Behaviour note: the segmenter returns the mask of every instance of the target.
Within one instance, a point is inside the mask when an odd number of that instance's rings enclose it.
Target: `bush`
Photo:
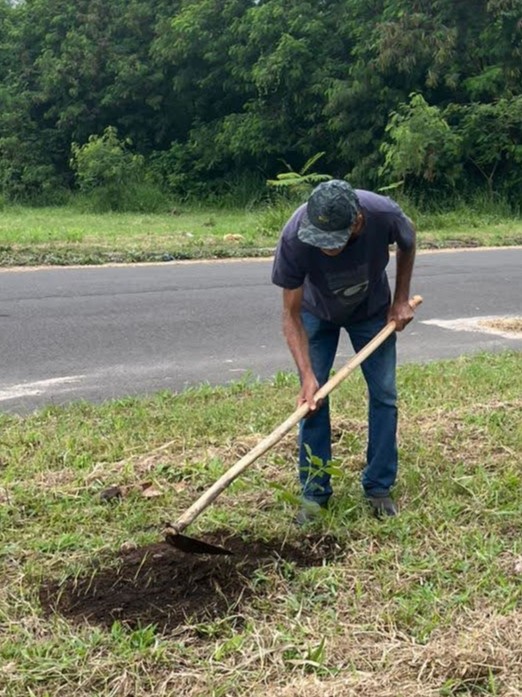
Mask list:
[[[76,174],[76,180],[81,195],[78,200],[80,207],[96,212],[123,211],[134,212],[157,212],[168,207],[168,199],[158,186],[146,172],[144,157],[128,150],[129,140],[119,140],[116,128],[108,127],[101,136],[90,136],[87,143],[82,146],[73,143],[71,165]]]
[[[392,112],[386,129],[388,140],[383,142],[380,148],[385,157],[385,161],[379,172],[382,177],[389,177],[391,181],[405,181],[412,180],[421,185],[427,182],[430,188],[439,187],[453,190],[456,182],[462,174],[461,155],[461,138],[451,129],[439,107],[429,105],[421,94],[412,94],[408,104],[401,104],[396,112]]]
[[[22,141],[13,135],[12,137],[0,138],[0,192],[8,202],[32,205],[58,205],[64,202],[67,196],[63,180],[57,174],[53,165],[47,162],[35,143]]]
[[[113,127],[107,127],[102,136],[91,135],[87,143],[81,146],[75,143],[72,144],[72,156],[71,165],[76,174],[76,178],[80,191],[87,193],[101,187],[116,188],[138,181],[144,170],[144,158],[127,150],[129,142],[118,139],[117,130]]]

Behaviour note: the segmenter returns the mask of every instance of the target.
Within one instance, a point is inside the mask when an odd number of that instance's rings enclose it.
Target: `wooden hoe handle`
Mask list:
[[[232,466],[178,518],[176,522],[168,526],[170,532],[179,534],[217,498],[222,491],[226,488],[246,469],[257,459],[278,442],[309,413],[309,405],[305,403],[297,408],[287,419]],[[395,321],[390,321],[362,350],[357,353],[316,392],[315,396],[317,400],[323,399],[352,372],[395,331],[396,325]],[[413,310],[422,303],[422,296],[416,295],[409,301]]]

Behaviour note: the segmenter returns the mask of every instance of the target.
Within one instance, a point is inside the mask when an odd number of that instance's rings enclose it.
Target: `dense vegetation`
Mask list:
[[[323,151],[317,171],[351,179],[356,185],[383,188],[399,184],[413,195],[465,195],[479,190],[518,203],[522,187],[522,13],[518,0],[171,0],[0,0],[0,195],[7,201],[50,203],[61,200],[72,190],[101,196],[100,207],[126,209],[134,201],[151,209],[161,204],[163,195],[204,197],[255,187],[288,167],[298,172],[309,158]]]

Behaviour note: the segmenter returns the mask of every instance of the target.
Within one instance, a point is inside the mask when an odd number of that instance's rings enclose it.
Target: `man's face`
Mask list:
[[[359,236],[361,232],[364,225],[364,217],[360,211],[351,227],[351,232],[349,238],[344,246],[337,249],[328,249],[320,248],[322,252],[328,256],[334,257],[339,255],[346,247],[349,241],[354,239]]]

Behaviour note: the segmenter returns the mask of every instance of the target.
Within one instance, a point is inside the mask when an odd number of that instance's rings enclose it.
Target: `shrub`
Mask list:
[[[53,205],[62,203],[66,196],[66,192],[63,180],[57,174],[54,166],[46,161],[37,144],[32,141],[24,142],[16,136],[0,138],[0,192],[9,202],[33,205]]]
[[[89,137],[88,142],[81,146],[73,142],[71,165],[76,174],[76,179],[79,190],[82,195],[79,200],[81,206],[97,212],[118,211],[141,212],[155,212],[167,208],[168,200],[156,183],[146,173],[144,157],[129,150],[130,140],[119,140],[116,128],[108,127],[101,136],[93,135]]]

